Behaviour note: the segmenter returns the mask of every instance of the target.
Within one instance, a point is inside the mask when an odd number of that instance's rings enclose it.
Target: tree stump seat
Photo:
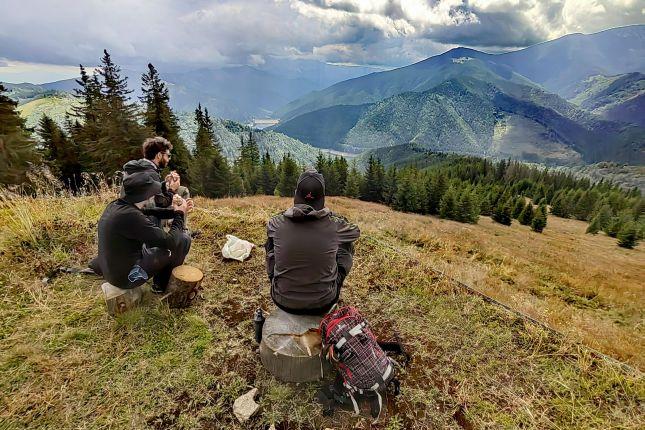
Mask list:
[[[198,295],[201,284],[204,277],[202,271],[194,267],[186,265],[182,265],[174,268],[166,290],[166,294],[161,298],[168,303],[170,308],[184,308],[189,306]]]
[[[142,287],[139,287],[131,289],[121,289],[107,282],[104,282],[101,287],[104,294],[108,313],[109,315],[114,316],[119,315],[139,305],[142,297]]]
[[[261,360],[265,368],[278,379],[285,382],[306,382],[320,380],[329,369],[329,364],[320,358],[321,344],[321,339],[317,330],[323,316],[292,315],[278,308],[267,317],[263,325],[262,338],[260,345],[260,352]]]

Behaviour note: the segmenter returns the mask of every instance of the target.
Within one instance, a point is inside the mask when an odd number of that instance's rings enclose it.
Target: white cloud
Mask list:
[[[0,56],[22,61],[71,65],[97,63],[103,48],[107,48],[124,67],[152,62],[165,69],[232,64],[260,64],[268,56],[310,58],[330,61],[369,64],[400,65],[438,53],[456,45],[474,46],[492,50],[520,47],[573,32],[594,32],[610,27],[645,22],[645,11],[641,0],[218,0],[85,0],[81,2],[70,0],[32,0],[26,1],[0,0]]]

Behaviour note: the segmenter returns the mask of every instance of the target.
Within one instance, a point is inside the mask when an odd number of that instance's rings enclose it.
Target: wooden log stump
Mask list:
[[[104,282],[101,287],[105,297],[108,313],[112,316],[119,315],[135,307],[140,303],[142,295],[142,288],[140,287],[129,289],[121,289],[107,282]]]
[[[260,351],[261,360],[263,364],[277,379],[287,382],[304,382],[315,381],[323,377],[323,373],[330,370],[328,363],[320,358],[321,344],[321,339],[317,330],[322,317],[316,316],[293,315],[285,312],[280,309],[277,309],[269,315],[264,323]]]
[[[173,269],[166,293],[162,299],[167,301],[170,308],[183,308],[188,307],[197,296],[204,276],[201,270],[191,266],[185,265],[181,265]]]

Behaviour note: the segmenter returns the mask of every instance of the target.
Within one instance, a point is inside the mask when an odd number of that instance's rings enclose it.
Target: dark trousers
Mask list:
[[[141,258],[136,263],[147,273],[149,278],[153,276],[155,284],[162,288],[167,286],[172,270],[177,266],[182,265],[190,249],[191,243],[191,239],[188,233],[184,232],[177,241],[176,245],[171,249],[157,248],[159,247],[149,248],[143,245]],[[101,276],[103,275],[98,261],[98,257],[96,257],[88,265],[95,273]],[[135,288],[145,283],[145,279],[140,281],[132,282],[119,288],[128,289]]]
[[[182,265],[190,249],[191,243],[191,237],[187,234],[183,232],[174,249],[167,249],[155,247],[150,249],[144,245],[142,249],[142,256],[138,263],[141,268],[146,271],[149,277],[153,277],[155,284],[163,289],[167,286],[172,270],[176,267]],[[144,283],[143,281],[130,284],[127,288],[134,288]]]
[[[302,309],[293,309],[283,306],[279,304],[274,300],[274,302],[278,308],[288,313],[296,315],[310,315],[319,316],[327,314],[333,307],[338,301],[342,287],[345,277],[344,271],[339,267],[338,276],[336,280],[336,294],[333,300],[328,304],[321,307]]]

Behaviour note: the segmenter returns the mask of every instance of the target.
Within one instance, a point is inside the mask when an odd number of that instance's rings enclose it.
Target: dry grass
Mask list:
[[[487,217],[480,218],[479,225],[472,226],[432,217],[407,216],[399,218],[385,228],[388,234],[417,246],[421,254],[435,267],[520,311],[536,318],[586,344],[642,369],[645,365],[645,335],[643,324],[645,304],[645,247],[641,245],[633,250],[627,250],[616,246],[615,239],[603,235],[585,235],[586,223],[551,216],[544,234],[537,234],[516,223],[508,227],[493,222]]]
[[[95,224],[108,198],[106,194],[75,199],[22,199],[0,207],[0,313],[0,427],[31,428],[240,428],[232,414],[232,400],[252,386],[260,388],[263,410],[246,428],[264,428],[273,423],[278,428],[370,428],[369,420],[341,413],[325,419],[313,399],[317,384],[290,385],[277,382],[261,367],[252,336],[252,311],[258,306],[271,309],[264,267],[264,252],[259,247],[245,263],[222,261],[219,250],[228,232],[261,245],[267,218],[289,205],[289,200],[270,197],[213,200],[197,199],[198,209],[190,216],[189,225],[203,232],[194,242],[188,262],[206,271],[203,299],[186,311],[171,311],[148,296],[146,306],[114,320],[106,315],[97,279],[56,272],[59,266],[82,265],[95,253]],[[588,311],[556,297],[535,298],[530,292],[530,278],[521,278],[523,263],[535,266],[530,276],[550,271],[549,239],[561,258],[588,258],[577,247],[568,252],[553,231],[534,240],[544,241],[532,261],[528,250],[502,254],[513,236],[521,244],[528,232],[495,226],[482,219],[480,226],[465,226],[414,215],[396,213],[382,206],[334,197],[329,207],[357,222],[363,231],[352,273],[348,278],[342,299],[363,309],[378,335],[388,339],[397,331],[414,357],[402,374],[403,394],[389,404],[388,413],[375,428],[393,429],[466,428],[509,428],[561,429],[565,428],[636,429],[645,426],[643,407],[645,385],[640,372],[629,372],[588,352],[585,348],[553,335],[454,287],[452,282],[438,277],[431,267],[451,268],[450,274],[489,288],[509,303],[521,296],[531,297],[535,315],[544,316],[551,303],[559,303],[575,317]],[[603,300],[624,310],[638,307],[607,286],[615,295],[603,292]],[[514,279],[517,291],[493,287],[503,277]],[[585,270],[557,273],[574,281]],[[634,272],[642,261],[621,263]],[[608,254],[623,251],[607,247]]]

